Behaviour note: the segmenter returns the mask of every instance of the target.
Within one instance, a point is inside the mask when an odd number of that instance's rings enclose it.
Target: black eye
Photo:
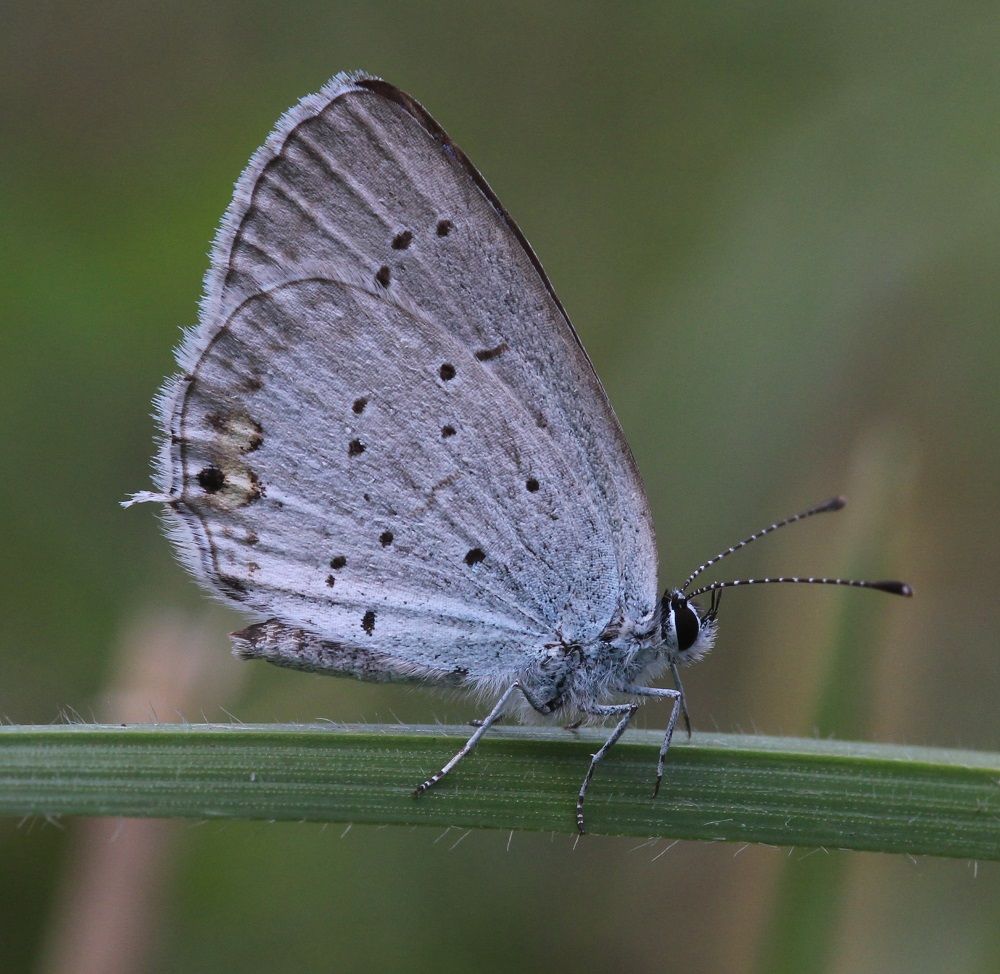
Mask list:
[[[686,651],[694,644],[698,637],[700,629],[700,621],[694,610],[685,602],[673,602],[672,606],[674,613],[674,617],[677,641],[679,651]]]

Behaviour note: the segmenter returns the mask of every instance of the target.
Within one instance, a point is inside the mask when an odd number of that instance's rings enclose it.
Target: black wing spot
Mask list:
[[[440,365],[439,374],[442,380],[449,381],[455,377],[456,370],[453,364],[447,362]]]
[[[358,439],[354,439],[350,441],[348,448],[348,455],[353,457],[362,454],[366,448],[364,444]]]
[[[358,415],[362,414],[369,401],[367,397],[358,397],[352,405],[352,411]]]
[[[362,619],[361,625],[364,631],[370,636],[374,631],[376,615],[374,610],[369,609],[365,613]]]
[[[381,532],[379,538],[380,544],[384,547],[388,547],[393,542],[394,536],[392,532],[388,530]]]
[[[382,265],[375,275],[376,282],[383,288],[388,288],[390,283],[391,275],[389,267],[386,265]]]
[[[223,488],[226,482],[225,475],[222,470],[214,466],[209,466],[200,470],[197,475],[197,480],[202,489],[207,493],[212,494],[216,493]]]
[[[477,350],[475,354],[476,359],[480,361],[488,361],[497,358],[508,349],[506,342],[503,342],[492,348]]]
[[[331,574],[326,577],[326,585],[331,588],[333,588],[336,580],[334,576]]]
[[[404,250],[408,248],[412,241],[413,237],[412,231],[404,230],[396,235],[393,239],[391,245],[394,250]]]
[[[528,491],[533,493],[538,491],[540,488],[540,484],[538,480],[534,478],[529,478],[526,482],[525,486]]]
[[[448,235],[454,227],[453,222],[447,219],[442,219],[437,223],[436,232],[439,237],[444,237]]]
[[[347,558],[342,555],[336,555],[330,561],[330,567],[336,570],[344,568],[347,563]]]
[[[477,547],[472,549],[465,555],[464,560],[467,565],[472,566],[485,560],[486,555],[482,549]]]
[[[441,434],[442,438],[448,438],[456,434],[456,430],[453,426],[449,425],[444,425],[441,429]]]

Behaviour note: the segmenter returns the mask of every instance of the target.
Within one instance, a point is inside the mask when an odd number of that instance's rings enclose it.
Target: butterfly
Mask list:
[[[180,372],[166,383],[154,403],[163,438],[155,463],[155,489],[130,499],[163,503],[168,531],[181,561],[208,590],[263,619],[232,635],[235,655],[293,668],[378,681],[402,680],[464,687],[494,702],[464,748],[415,790],[417,796],[439,782],[507,711],[534,712],[567,724],[614,721],[607,740],[591,757],[576,802],[576,828],[584,832],[584,802],[595,768],[625,731],[643,699],[660,698],[672,705],[656,767],[655,795],[678,718],[689,720],[678,668],[702,657],[715,643],[720,590],[739,584],[802,581],[853,585],[910,595],[905,583],[786,578],[744,579],[688,589],[704,568],[779,526],[843,506],[840,498],[776,523],[706,562],[679,587],[658,591],[655,529],[640,472],[596,371],[532,248],[475,167],[419,103],[384,80],[361,72],[340,74],[285,113],[240,178],[213,245],[197,326],[187,333],[177,354]],[[669,669],[674,688],[651,685]]]

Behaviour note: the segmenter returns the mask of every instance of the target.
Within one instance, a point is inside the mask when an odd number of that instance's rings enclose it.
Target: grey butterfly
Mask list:
[[[658,596],[654,530],[642,479],[599,378],[536,256],[478,171],[423,108],[394,86],[366,73],[344,73],[288,111],[242,173],[214,244],[197,326],[187,333],[177,356],[181,373],[166,383],[155,403],[164,438],[155,466],[156,491],[136,494],[131,501],[162,501],[170,535],[183,562],[209,590],[266,619],[232,635],[236,655],[294,668],[377,680],[412,680],[465,686],[496,702],[459,754],[415,790],[419,794],[440,780],[510,706],[568,721],[616,719],[606,743],[593,756],[577,798],[576,823],[584,831],[584,799],[596,766],[625,730],[643,697],[666,698],[673,703],[656,770],[656,788],[684,701],[676,666],[699,659],[714,643],[720,582],[686,595],[689,583]],[[648,685],[669,667],[677,688]],[[704,612],[691,599],[711,591],[713,604]],[[826,509],[829,503],[759,532]],[[894,589],[899,583],[852,583]]]

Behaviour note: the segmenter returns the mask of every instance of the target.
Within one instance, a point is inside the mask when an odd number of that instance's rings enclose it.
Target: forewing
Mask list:
[[[286,114],[243,175],[215,246],[200,323],[180,353],[184,374],[163,395],[169,437],[161,477],[180,536],[196,571],[224,595],[325,636],[427,661],[459,644],[483,660],[495,652],[511,661],[548,640],[591,641],[610,623],[651,613],[656,599],[655,547],[647,502],[630,451],[596,375],[534,255],[473,166],[417,104],[388,84],[363,76],[340,76]]]

